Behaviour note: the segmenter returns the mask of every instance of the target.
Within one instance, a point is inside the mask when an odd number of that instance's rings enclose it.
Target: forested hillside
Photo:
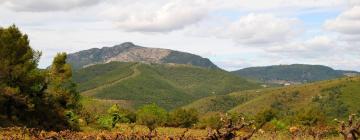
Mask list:
[[[283,87],[276,88],[260,89],[236,92],[230,94],[203,98],[183,107],[186,108],[200,108],[199,110],[204,113],[213,111],[237,113],[252,115],[259,113],[266,110],[274,110],[280,115],[279,118],[289,121],[298,115],[304,113],[317,113],[315,114],[308,114],[309,116],[314,115],[314,116],[321,115],[325,118],[330,119],[347,117],[350,113],[359,113],[360,97],[360,77],[347,77],[338,79],[324,81],[307,84]]]
[[[335,70],[329,67],[320,65],[295,64],[290,65],[279,65],[260,67],[254,67],[246,68],[232,72],[238,75],[262,82],[268,83],[283,84],[287,83],[294,84],[306,83],[311,82],[333,79],[337,78],[344,77],[351,74],[355,74],[358,72],[349,71],[345,71]]]
[[[74,79],[78,84],[79,90],[83,96],[89,96],[101,99],[118,100],[124,100],[129,102],[136,107],[143,104],[156,103],[165,108],[170,109],[184,105],[196,99],[213,95],[222,95],[237,91],[257,88],[261,87],[257,84],[249,81],[225,71],[217,69],[208,69],[199,67],[195,67],[187,65],[167,64],[168,65],[158,64],[126,63],[117,62],[113,62],[106,64],[101,64],[88,67],[74,72]]]

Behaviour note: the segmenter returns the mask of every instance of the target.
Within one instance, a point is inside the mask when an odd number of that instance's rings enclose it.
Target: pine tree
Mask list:
[[[80,106],[78,102],[79,98],[79,95],[76,91],[76,86],[71,80],[71,67],[66,62],[66,54],[62,53],[58,54],[49,70],[42,70],[37,68],[37,64],[40,58],[41,53],[32,49],[29,44],[29,40],[27,35],[20,32],[18,28],[14,25],[7,28],[0,28],[0,126],[11,126],[16,125],[21,126],[34,127],[46,129],[57,130],[72,128],[76,128],[76,109]]]
[[[23,117],[23,113],[30,112],[34,110],[38,100],[43,96],[43,92],[46,88],[44,73],[37,69],[37,63],[41,55],[41,53],[33,50],[29,45],[28,36],[21,33],[16,26],[13,25],[8,28],[0,28],[0,97],[0,113],[4,118],[4,115],[9,122],[16,122],[26,119]],[[6,122],[0,122],[1,124]]]
[[[67,121],[67,122],[70,126],[70,128],[75,130],[78,129],[78,116],[75,114],[79,114],[79,110],[80,106],[79,102],[80,96],[79,94],[76,90],[76,85],[72,80],[72,73],[71,66],[65,62],[67,57],[66,53],[58,53],[55,57],[52,64],[47,73],[48,81],[48,89],[46,90],[47,96],[48,94],[48,99],[51,99],[52,105],[56,108],[60,110],[65,113],[65,117]]]
[[[52,64],[49,70],[49,87],[47,92],[52,95],[52,96],[57,102],[59,106],[66,109],[70,109],[75,110],[79,108],[79,100],[80,96],[76,90],[76,86],[74,82],[71,80],[72,74],[71,66],[65,62],[67,57],[66,53],[58,53],[54,59]]]

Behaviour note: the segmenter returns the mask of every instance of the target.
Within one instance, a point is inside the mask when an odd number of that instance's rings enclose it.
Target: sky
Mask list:
[[[106,46],[113,46],[125,42],[132,42],[137,45],[158,48],[164,48],[188,52],[208,58],[221,68],[228,70],[235,70],[247,67],[287,64],[317,64],[330,66],[336,69],[355,70],[360,71],[360,0],[0,0],[0,27],[7,27],[14,24],[30,37],[30,44],[33,48],[42,52],[42,57],[39,63],[39,67],[47,67],[58,52],[64,52],[71,53],[92,48],[100,48]]]

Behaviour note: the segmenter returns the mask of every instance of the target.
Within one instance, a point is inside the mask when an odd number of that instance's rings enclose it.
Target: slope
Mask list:
[[[198,67],[194,67],[189,65],[167,64],[150,64],[136,63],[112,62],[111,63],[94,65],[74,72],[74,80],[78,83],[81,94],[101,99],[124,100],[132,103],[135,108],[143,104],[152,103],[156,103],[167,109],[172,109],[189,103],[197,99],[213,95],[224,95],[231,92],[250,89],[259,88],[258,84],[250,82],[237,76],[225,71],[217,69],[210,69]]]
[[[140,71],[138,69],[139,64],[134,64],[136,65],[132,65],[129,69],[131,70],[131,74],[129,74],[125,77],[119,77],[115,80],[114,80],[107,82],[104,83],[100,85],[97,85],[96,87],[89,89],[88,89],[85,91],[81,93],[86,96],[91,96],[95,94],[99,91],[112,86],[116,84],[118,84],[123,81],[127,80],[131,78],[133,78],[139,75],[140,75]]]
[[[231,109],[239,105],[240,104],[244,103],[253,99],[260,95],[260,94],[255,91],[251,90],[247,90],[249,91],[241,91],[228,94],[224,95],[218,95],[206,97],[202,98],[182,107],[182,108],[189,109],[193,108],[197,109],[200,113],[215,112],[226,112]]]
[[[360,113],[360,77],[347,77],[338,79],[324,81],[300,85],[291,86],[276,88],[271,88],[251,90],[236,92],[226,95],[206,97],[193,102],[183,107],[186,108],[198,108],[203,113],[214,111],[237,113],[250,115],[254,115],[265,110],[272,109],[278,110],[284,114],[283,118],[288,119],[293,115],[312,109],[320,109],[319,113],[323,113],[328,117],[345,117],[350,113]]]
[[[249,101],[232,108],[229,112],[234,112],[238,113],[251,114],[253,115],[268,109],[277,110],[284,120],[292,121],[302,114],[312,113],[312,115],[305,115],[310,117],[317,116],[322,116],[331,122],[332,119],[337,118],[345,118],[352,113],[360,113],[360,77],[349,77],[338,79],[325,81],[309,84],[272,89],[260,90],[261,95]]]

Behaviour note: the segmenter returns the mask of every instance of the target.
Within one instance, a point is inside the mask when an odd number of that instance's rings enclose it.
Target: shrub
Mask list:
[[[270,123],[274,129],[275,133],[277,131],[282,131],[286,129],[287,127],[287,125],[283,122],[279,120],[275,119],[273,119]]]
[[[180,127],[189,128],[194,124],[198,122],[198,112],[194,109],[187,109],[189,110],[183,109],[177,109],[169,113],[168,125],[174,127]]]
[[[261,125],[265,123],[269,122],[275,118],[276,116],[276,112],[274,110],[270,109],[260,112],[259,113],[255,115],[255,119],[258,124]]]
[[[68,111],[65,113],[67,121],[70,126],[71,129],[74,130],[79,130],[79,117],[72,111]]]
[[[133,113],[130,111],[124,109],[120,107],[116,104],[114,104],[107,110],[107,114],[105,114],[100,117],[99,117],[97,122],[100,127],[100,128],[105,129],[111,129],[116,127],[116,124],[121,123],[129,123],[132,121],[129,119],[134,119]]]
[[[301,110],[296,117],[296,121],[302,125],[309,126],[313,126],[317,125],[321,123],[324,123],[326,118],[325,116],[319,108],[315,107],[308,110]]]
[[[207,128],[216,129],[216,130],[221,128],[222,126],[221,118],[221,114],[217,112],[211,112],[213,113],[208,113],[204,115],[200,119],[197,125],[198,128]]]
[[[104,116],[100,116],[97,121],[98,126],[99,124],[100,129],[104,129],[109,130],[113,127],[112,126],[113,121],[112,118],[113,120],[112,116],[106,115],[102,115]]]
[[[160,107],[155,104],[148,104],[150,105],[145,105],[138,110],[137,113],[137,118],[136,116],[137,121],[135,121],[139,124],[141,124],[147,126],[151,132],[156,129],[156,127],[163,125],[164,125],[167,119],[167,114],[166,110]]]

